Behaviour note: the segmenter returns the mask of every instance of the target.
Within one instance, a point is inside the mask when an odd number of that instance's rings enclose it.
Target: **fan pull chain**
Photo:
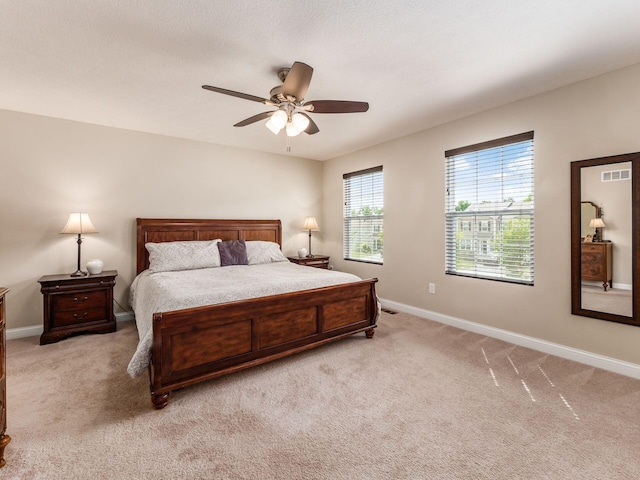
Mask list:
[[[291,150],[291,136],[290,138],[287,134],[286,137],[286,152],[290,152]]]

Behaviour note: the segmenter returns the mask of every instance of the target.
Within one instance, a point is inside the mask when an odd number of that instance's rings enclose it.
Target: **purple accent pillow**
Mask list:
[[[248,260],[247,256],[245,240],[232,240],[219,242],[217,244],[220,256],[220,264],[222,267],[232,265],[248,265]]]

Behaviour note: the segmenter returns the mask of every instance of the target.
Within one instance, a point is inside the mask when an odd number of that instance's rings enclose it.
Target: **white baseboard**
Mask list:
[[[616,282],[612,284],[608,287],[613,288],[620,290],[632,290],[632,284],[624,284]],[[581,283],[584,285],[592,286],[597,287],[601,289],[603,284],[599,281],[586,281],[586,280]]]
[[[386,308],[403,312],[494,338],[542,352],[627,376],[640,379],[640,365],[554,343],[473,322],[427,310],[380,298],[382,305]]]
[[[383,307],[403,312],[466,330],[553,355],[634,378],[640,379],[640,365],[550,342],[458,318],[380,298]],[[41,325],[9,329],[5,332],[7,340],[41,335],[44,329]],[[132,312],[120,312],[115,314],[117,322],[133,320],[134,316]]]
[[[15,328],[6,330],[6,339],[9,340],[28,337],[35,336],[40,336],[43,332],[43,325],[34,325],[34,326]],[[116,322],[120,322],[124,321],[133,320],[134,316],[132,312],[120,312],[115,314],[116,318]]]
[[[41,335],[43,331],[42,325],[38,325],[34,326],[6,329],[6,339],[9,340],[28,337]]]
[[[116,318],[116,322],[120,322],[134,320],[134,315],[132,311],[127,311],[125,312],[121,312],[115,313]]]

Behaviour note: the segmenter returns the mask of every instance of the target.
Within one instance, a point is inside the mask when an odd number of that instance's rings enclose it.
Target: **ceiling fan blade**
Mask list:
[[[268,104],[269,100],[259,97],[248,94],[243,93],[234,91],[212,86],[207,85],[203,85],[202,88],[208,90],[219,93],[236,97],[257,102],[265,104]]]
[[[298,101],[303,100],[309,86],[313,72],[313,68],[301,62],[294,62],[286,77],[282,87],[282,94],[286,97],[294,97]]]
[[[309,120],[309,124],[305,130],[303,131],[309,135],[311,135],[315,134],[319,132],[319,129],[314,121],[306,114],[302,112],[298,112]]]
[[[248,118],[234,125],[234,127],[242,127],[256,122],[262,120],[271,116],[276,112],[272,111],[269,111],[267,112],[263,112]]]
[[[305,109],[312,104],[313,108],[307,110],[314,113],[351,113],[366,112],[369,108],[369,104],[365,102],[343,101],[331,100],[319,100],[315,101],[309,101],[304,104]]]

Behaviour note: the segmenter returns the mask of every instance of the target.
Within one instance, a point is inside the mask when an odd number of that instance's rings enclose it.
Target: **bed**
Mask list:
[[[149,351],[144,353],[149,374],[152,405],[157,409],[163,409],[168,403],[170,392],[175,390],[326,344],[363,331],[368,339],[373,337],[378,315],[378,306],[375,291],[376,278],[364,280],[354,276],[352,281],[342,283],[239,300],[151,313]],[[249,244],[275,243],[280,250],[282,242],[282,229],[280,220],[206,220],[137,218],[136,269],[139,277],[149,274],[150,258],[146,243],[244,240]],[[296,265],[288,262],[277,267],[288,271],[292,268],[308,274],[321,269]],[[140,336],[141,334],[139,312],[135,311]],[[223,267],[230,274],[235,267]],[[168,297],[174,292],[165,288]],[[195,275],[205,275],[204,270]]]

